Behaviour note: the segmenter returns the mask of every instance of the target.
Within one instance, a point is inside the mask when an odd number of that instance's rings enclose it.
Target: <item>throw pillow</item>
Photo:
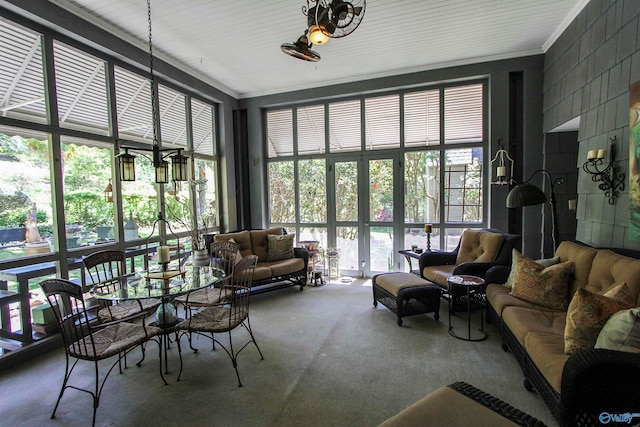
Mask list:
[[[580,287],[571,301],[567,313],[564,338],[565,343],[564,348],[565,354],[573,354],[578,348],[593,348],[601,330],[609,318],[618,311],[634,307],[634,299],[627,284],[624,282],[613,287],[603,294],[597,294]]]
[[[275,261],[292,258],[294,257],[293,244],[295,234],[277,235],[268,234],[267,237],[268,241],[267,250],[267,261]]]
[[[518,252],[514,254],[515,262],[513,287],[510,294],[521,299],[547,308],[561,310],[567,310],[570,281],[570,277],[573,271],[573,262],[568,261],[550,266],[545,268],[540,264],[535,261],[528,258]]]
[[[241,254],[241,253],[239,246],[235,256],[234,264],[238,264],[242,259],[243,258]],[[234,243],[238,243],[232,238],[231,238],[227,241]]]
[[[628,310],[622,310],[612,315],[607,321],[599,334],[594,347],[629,352],[640,353],[640,308],[636,307]]]
[[[515,253],[521,254],[517,249],[512,249],[512,261],[510,273],[506,282],[502,285],[512,290],[513,285],[514,277],[516,256]],[[557,257],[536,260],[534,261],[546,268],[547,267],[560,263],[560,256],[555,256]]]

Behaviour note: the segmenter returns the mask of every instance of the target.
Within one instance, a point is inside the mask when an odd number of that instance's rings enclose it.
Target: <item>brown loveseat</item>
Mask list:
[[[282,228],[273,228],[264,230],[245,230],[236,232],[214,235],[214,241],[227,241],[232,239],[240,245],[240,256],[255,255],[259,258],[255,269],[252,289],[254,293],[297,285],[302,292],[307,280],[307,270],[309,255],[308,251],[304,248],[293,247],[293,235],[285,236]],[[291,241],[285,243],[288,254],[274,253],[274,243],[279,239],[286,239]],[[268,241],[273,242],[270,250]]]
[[[606,249],[598,249],[572,242],[562,242],[556,251],[557,263],[571,262],[565,281],[568,306],[563,310],[530,302],[545,295],[553,300],[552,292],[541,293],[534,297],[518,298],[512,294],[519,284],[518,277],[527,278],[518,274],[513,277],[512,290],[501,284],[494,283],[487,286],[487,313],[490,322],[495,324],[501,332],[505,350],[513,352],[523,371],[527,390],[535,389],[543,398],[561,425],[600,425],[627,416],[640,413],[640,346],[633,348],[628,337],[633,338],[633,328],[623,343],[614,341],[627,334],[606,313],[621,307],[605,309],[605,303],[599,303],[602,294],[616,293],[627,285],[628,289],[622,292],[626,306],[617,312],[620,316],[631,315],[639,325],[637,309],[640,292],[640,260],[622,255]],[[576,339],[586,342],[595,334],[597,338],[595,344],[575,346]],[[599,316],[603,329],[582,327],[596,321]],[[635,331],[636,346],[640,332]],[[632,422],[640,422],[640,417],[636,417]],[[567,328],[567,323],[577,326]],[[619,333],[619,338],[610,339]]]

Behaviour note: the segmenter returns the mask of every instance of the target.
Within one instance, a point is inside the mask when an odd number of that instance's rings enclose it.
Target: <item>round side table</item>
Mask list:
[[[448,331],[450,335],[456,338],[467,341],[480,341],[487,338],[484,328],[483,313],[484,302],[480,299],[479,301],[481,305],[480,310],[480,317],[481,323],[480,329],[471,331],[471,302],[474,296],[471,291],[478,291],[482,294],[482,286],[485,282],[483,278],[469,275],[454,275],[447,279],[450,297],[449,300],[449,327]],[[467,332],[466,336],[461,335],[456,333],[455,328],[451,324],[452,288],[457,286],[465,288],[467,301]]]

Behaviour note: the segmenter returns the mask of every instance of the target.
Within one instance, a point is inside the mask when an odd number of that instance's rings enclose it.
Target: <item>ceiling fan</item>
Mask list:
[[[284,53],[299,59],[314,62],[320,61],[320,55],[311,49],[312,45],[322,45],[331,38],[340,38],[351,34],[360,24],[363,18],[366,7],[366,0],[353,0],[349,1],[339,0],[307,0],[307,5],[302,7],[303,14],[307,17],[307,30],[293,43],[282,43],[281,48]]]

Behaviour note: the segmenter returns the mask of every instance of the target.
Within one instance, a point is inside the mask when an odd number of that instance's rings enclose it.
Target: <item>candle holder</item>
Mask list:
[[[608,203],[612,205],[615,203],[615,198],[619,196],[620,192],[625,189],[625,175],[619,166],[615,165],[615,147],[616,135],[610,139],[610,151],[609,162],[605,164],[606,150],[602,149],[589,151],[587,160],[582,167],[584,172],[591,175],[592,182],[599,183],[598,188],[603,191],[608,199]]]
[[[430,224],[425,224],[424,226],[424,230],[427,237],[427,244],[426,249],[427,251],[431,251],[431,248],[430,235],[432,231],[432,225]]]

